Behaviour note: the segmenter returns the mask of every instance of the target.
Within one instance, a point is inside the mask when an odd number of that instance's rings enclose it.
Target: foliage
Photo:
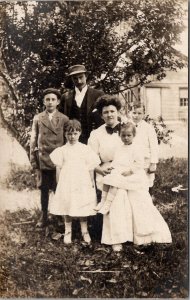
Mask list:
[[[164,78],[166,70],[176,70],[184,67],[187,63],[183,56],[179,55],[173,47],[179,40],[179,35],[183,29],[182,19],[183,13],[181,0],[166,0],[160,1],[145,0],[121,1],[24,1],[18,2],[8,1],[0,2],[0,40],[1,72],[8,80],[12,93],[15,89],[17,97],[12,97],[12,113],[9,108],[8,119],[18,133],[18,139],[28,152],[29,133],[33,116],[42,109],[42,90],[50,86],[61,88],[63,92],[68,87],[72,87],[66,75],[68,66],[73,64],[84,63],[89,71],[89,82],[98,88],[102,88],[106,93],[114,93],[149,82],[152,75],[160,80]],[[161,133],[159,140],[165,140]]]
[[[188,274],[187,199],[179,196],[172,205],[167,205],[160,200],[158,206],[169,225],[173,238],[173,242],[170,246],[154,244],[143,251],[136,250],[131,242],[124,244],[124,251],[119,255],[112,252],[111,247],[100,244],[101,231],[97,232],[97,222],[102,223],[96,216],[89,220],[89,229],[93,242],[90,247],[81,242],[81,236],[77,220],[73,224],[73,236],[74,242],[69,246],[64,245],[62,238],[54,240],[55,232],[62,235],[65,227],[57,224],[56,220],[52,219],[47,230],[36,230],[35,225],[39,216],[39,212],[19,211],[11,213],[7,211],[4,215],[0,215],[0,259],[1,263],[0,276],[0,297],[5,298],[79,298],[181,298],[186,298],[188,294]]]
[[[156,174],[155,181],[153,189],[153,193],[156,197],[157,199],[161,199],[165,201],[170,202],[174,201],[179,194],[185,194],[185,195],[187,199],[187,190],[178,194],[174,192],[171,191],[172,188],[181,185],[185,188],[189,187],[188,186],[188,164],[187,159],[181,159],[183,158],[174,159],[173,157],[164,160],[160,160],[158,164]]]
[[[2,19],[1,38],[2,44],[2,53],[7,69],[23,99],[37,99],[40,104],[41,90],[49,85],[59,88],[63,85],[68,66],[78,63],[84,63],[90,72],[89,79],[94,84],[102,87],[106,92],[117,93],[123,85],[125,89],[136,84],[143,84],[149,81],[150,75],[156,75],[159,80],[165,76],[165,70],[176,70],[186,65],[184,58],[177,55],[173,47],[179,39],[179,34],[183,29],[182,19],[183,9],[179,0],[149,1],[145,0],[141,1],[137,0],[129,1],[46,1],[2,2],[0,6]],[[135,76],[135,84],[133,81]]]
[[[11,171],[11,173],[7,176],[6,181],[6,187],[11,189],[15,189],[19,191],[26,190],[24,189],[32,190],[36,189],[36,180],[34,171],[31,169],[24,168],[26,169],[24,169],[21,167],[12,166]]]
[[[171,130],[169,130],[164,122],[163,118],[160,116],[158,119],[158,121],[156,121],[153,119],[149,117],[149,115],[145,116],[144,120],[149,123],[153,125],[157,135],[158,143],[158,144],[163,143],[168,144],[172,138],[171,134],[175,131]]]

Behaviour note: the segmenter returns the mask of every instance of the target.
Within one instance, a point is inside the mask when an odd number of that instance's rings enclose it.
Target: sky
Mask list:
[[[188,56],[188,3],[186,0],[184,3],[186,10],[186,15],[184,17],[183,21],[185,28],[183,32],[181,34],[181,42],[180,44],[176,44],[175,47],[178,50],[187,56]]]

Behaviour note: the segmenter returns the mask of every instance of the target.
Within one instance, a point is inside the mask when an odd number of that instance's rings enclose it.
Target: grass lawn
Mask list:
[[[0,216],[0,297],[5,298],[27,297],[76,298],[182,298],[188,297],[188,210],[187,195],[183,192],[175,193],[171,191],[171,187],[187,183],[187,161],[170,159],[160,163],[158,167],[159,174],[156,179],[154,191],[155,198],[154,202],[167,222],[172,233],[173,243],[169,245],[162,245],[154,244],[142,251],[136,250],[132,243],[124,243],[124,251],[119,254],[113,253],[110,246],[100,245],[102,216],[92,217],[89,221],[89,229],[92,237],[93,243],[89,246],[82,243],[78,223],[74,220],[73,233],[73,243],[68,246],[63,244],[64,225],[58,225],[56,219],[52,219],[48,228],[43,230],[36,229],[35,225],[39,214],[38,210],[31,212],[24,210],[12,213],[8,211]]]

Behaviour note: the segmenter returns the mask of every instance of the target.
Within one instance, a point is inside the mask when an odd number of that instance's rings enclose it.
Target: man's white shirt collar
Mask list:
[[[80,91],[76,86],[75,89],[75,99],[78,107],[81,107],[82,102],[87,91],[88,87],[87,85]]]

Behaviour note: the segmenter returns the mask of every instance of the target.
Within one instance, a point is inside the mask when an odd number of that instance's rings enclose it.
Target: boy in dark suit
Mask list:
[[[59,110],[61,112],[68,116],[71,119],[75,119],[79,120],[82,126],[82,133],[80,137],[80,142],[84,143],[86,144],[89,137],[91,131],[96,128],[103,124],[103,120],[100,117],[98,113],[94,110],[96,101],[98,97],[104,94],[102,91],[92,88],[87,85],[87,71],[84,65],[73,65],[68,70],[68,75],[71,78],[74,85],[74,89],[69,91],[62,95]]]
[[[54,149],[63,145],[64,143],[64,124],[68,121],[68,117],[57,111],[57,106],[60,102],[60,95],[59,91],[53,88],[49,88],[43,91],[43,102],[46,110],[34,116],[31,135],[30,148],[30,159],[32,167],[36,170],[37,175],[40,180],[39,186],[41,190],[41,204],[42,214],[37,226],[40,227],[46,226],[47,222],[48,207],[49,199],[49,191],[51,190],[55,191],[56,187],[56,168],[50,159],[49,155]]]

